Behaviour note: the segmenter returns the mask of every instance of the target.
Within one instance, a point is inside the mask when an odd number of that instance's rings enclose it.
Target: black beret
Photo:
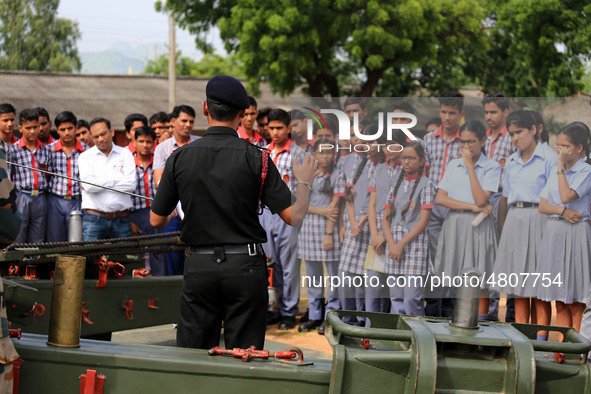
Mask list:
[[[250,104],[246,90],[240,81],[234,77],[226,75],[218,75],[209,80],[206,87],[206,94],[207,100],[215,103],[228,105],[240,109],[248,109]]]

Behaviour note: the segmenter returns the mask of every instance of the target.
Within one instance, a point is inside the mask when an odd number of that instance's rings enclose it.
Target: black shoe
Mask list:
[[[325,322],[323,321],[318,328],[318,334],[320,335],[324,335],[325,333]]]
[[[322,324],[322,320],[308,320],[308,321],[302,324],[298,327],[298,332],[306,332],[314,330]]]
[[[309,309],[307,309],[305,313],[300,317],[300,323],[305,323],[309,321]]]
[[[295,327],[296,321],[295,316],[284,316],[286,317],[282,317],[278,327],[281,330],[287,330],[292,329]]]
[[[268,315],[267,318],[267,325],[271,325],[279,323],[281,320],[281,316],[277,315]]]

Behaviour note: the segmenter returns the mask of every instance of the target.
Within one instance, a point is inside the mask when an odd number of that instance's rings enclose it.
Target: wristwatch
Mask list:
[[[566,172],[564,168],[560,169],[557,173],[558,175],[563,174],[567,173]]]

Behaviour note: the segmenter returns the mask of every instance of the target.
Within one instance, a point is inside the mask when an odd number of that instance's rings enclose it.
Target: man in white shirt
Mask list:
[[[83,240],[89,240],[128,237],[132,237],[130,222],[130,210],[132,203],[129,195],[108,190],[101,187],[107,187],[122,191],[133,193],[136,187],[135,162],[132,154],[126,149],[113,144],[114,131],[111,127],[110,121],[104,118],[96,118],[91,121],[89,130],[95,146],[82,153],[78,160],[80,179],[97,185],[82,184],[82,202],[81,206],[84,211],[83,218]]]

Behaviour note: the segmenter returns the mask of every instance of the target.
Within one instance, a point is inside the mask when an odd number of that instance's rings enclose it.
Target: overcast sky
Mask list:
[[[168,19],[166,15],[155,12],[154,1],[146,0],[103,0],[99,1],[79,0],[61,0],[58,11],[58,15],[78,22],[82,36],[78,43],[78,49],[82,52],[93,52],[105,50],[118,42],[126,42],[135,47],[146,44],[151,45],[157,44],[160,48],[168,43]],[[194,59],[199,59],[203,55],[195,48],[194,37],[177,27],[176,34],[177,48],[181,50],[184,56],[188,56]],[[217,52],[221,53],[222,43],[217,39]]]

